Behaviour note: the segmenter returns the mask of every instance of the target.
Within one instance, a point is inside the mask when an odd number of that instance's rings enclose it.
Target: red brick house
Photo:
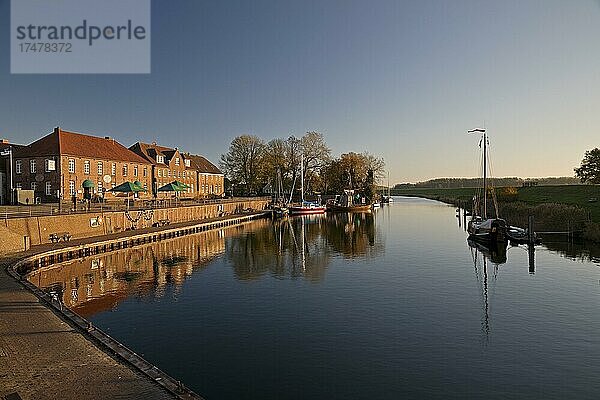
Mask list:
[[[128,181],[132,182],[137,181],[149,191],[145,194],[140,193],[141,198],[151,196],[152,175],[151,174],[152,164],[109,137],[99,137],[62,130],[58,126],[51,133],[28,145],[15,149],[13,157],[14,184],[16,189],[34,189],[36,199],[46,202],[56,202],[59,196],[63,199],[69,199],[74,195],[82,199],[86,194],[93,198],[99,196],[113,197],[111,193],[105,194],[106,190]],[[85,180],[89,189],[84,189],[83,184]]]
[[[176,148],[171,148],[158,145],[155,143],[149,144],[141,142],[137,142],[128,149],[135,153],[147,161],[152,164],[152,190],[155,195],[160,194],[156,191],[161,187],[176,180],[189,186],[188,191],[180,192],[180,196],[189,198],[196,197],[197,181],[197,174],[195,168],[192,167],[191,161],[187,158]]]

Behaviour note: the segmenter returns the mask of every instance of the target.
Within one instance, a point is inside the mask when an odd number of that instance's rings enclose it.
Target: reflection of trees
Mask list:
[[[306,216],[273,221],[263,220],[250,226],[251,231],[226,239],[226,253],[228,260],[232,263],[235,275],[240,279],[245,280],[257,279],[265,274],[270,273],[277,277],[289,276],[294,277],[303,276],[312,281],[318,281],[322,279],[330,258],[325,245],[321,227],[323,220],[323,216]]]
[[[247,280],[257,279],[268,273],[278,277],[295,277],[302,276],[312,281],[319,281],[323,279],[325,271],[333,254],[338,253],[347,258],[372,255],[383,251],[383,245],[375,241],[375,225],[373,215],[369,213],[337,213],[329,216],[311,215],[273,221],[262,221],[251,226],[249,232],[227,239],[226,252],[228,260],[232,263],[235,275],[240,279]]]
[[[335,251],[341,254],[345,257],[352,258],[352,257],[378,254],[383,251],[383,244],[375,242],[375,223],[374,214],[370,213],[338,213],[328,214],[327,218],[327,222],[324,226],[325,235],[328,243]]]

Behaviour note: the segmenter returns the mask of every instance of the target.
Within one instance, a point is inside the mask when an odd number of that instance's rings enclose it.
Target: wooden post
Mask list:
[[[534,217],[533,215],[529,215],[528,218],[528,240],[530,245],[534,245],[535,243],[534,221]]]

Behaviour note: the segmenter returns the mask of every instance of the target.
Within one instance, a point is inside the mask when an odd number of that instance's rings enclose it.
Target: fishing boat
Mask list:
[[[387,195],[386,197],[384,193],[381,197],[381,199],[380,203],[383,204],[388,204],[393,202],[393,199],[391,195],[391,189],[389,181],[389,170],[388,172],[388,180],[387,191]]]
[[[315,202],[306,201],[304,198],[304,162],[303,151],[301,157],[301,203],[298,205],[292,205],[288,207],[290,215],[324,214],[327,208]]]
[[[334,212],[366,212],[371,210],[372,206],[370,203],[366,202],[366,198],[362,197],[360,203],[355,203],[355,191],[351,189],[346,189],[342,195],[336,196],[336,199],[329,201],[326,205],[327,211]]]
[[[487,146],[488,148],[487,134],[485,129],[474,129],[467,132],[470,133],[482,133],[482,138],[480,143],[483,153],[483,175],[482,196],[480,193],[474,197],[473,215],[468,224],[467,230],[469,234],[469,239],[475,241],[492,245],[501,244],[506,245],[508,241],[506,221],[498,217],[498,209],[495,195],[492,195],[496,217],[488,217],[487,208],[487,192],[488,188],[487,169]],[[481,196],[483,201],[479,201]]]

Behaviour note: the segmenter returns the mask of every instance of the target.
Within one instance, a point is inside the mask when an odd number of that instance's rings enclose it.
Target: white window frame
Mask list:
[[[76,164],[75,159],[69,159],[68,162],[68,172],[71,173],[75,173]]]
[[[129,171],[128,164],[123,164],[122,173],[123,171],[123,177],[126,177],[127,176]]]
[[[75,181],[71,180],[69,182],[69,195],[71,196],[76,195],[76,192]]]
[[[91,164],[90,160],[85,160],[84,163],[84,174],[89,176],[91,168]]]
[[[35,159],[30,159],[30,173],[34,174],[35,173],[37,168],[36,161]]]
[[[31,190],[35,192],[37,188],[37,182],[31,182],[30,186]]]
[[[180,165],[180,160],[179,158],[175,158],[175,165],[178,166]]]
[[[136,164],[133,168],[133,176],[137,177],[138,175],[138,167]]]
[[[21,174],[22,172],[22,160],[16,160],[15,163],[15,174]]]
[[[112,163],[111,168],[111,176],[116,176],[116,163]]]
[[[102,161],[98,161],[97,166],[97,174],[99,175],[103,175],[103,163]]]
[[[45,185],[45,194],[48,196],[52,195],[52,183],[51,181],[47,181]]]

